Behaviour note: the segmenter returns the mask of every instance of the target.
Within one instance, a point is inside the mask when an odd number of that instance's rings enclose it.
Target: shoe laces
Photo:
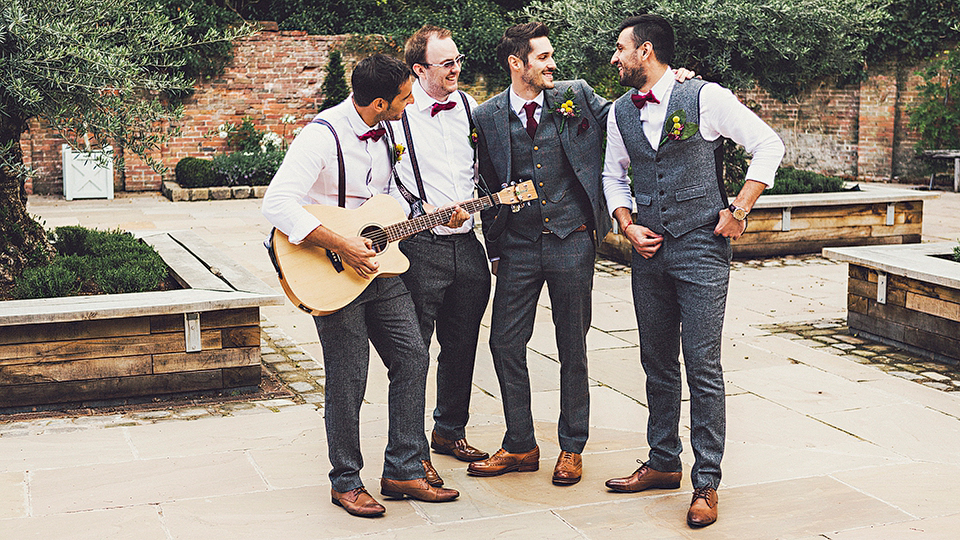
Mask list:
[[[638,459],[636,460],[640,465],[640,466],[635,472],[635,474],[640,472],[644,469],[649,468],[648,463],[647,461],[643,461],[642,459]]]
[[[694,491],[692,500],[695,501],[698,499],[704,499],[707,503],[710,507],[710,493],[715,490],[710,486],[703,486],[705,487],[695,488]]]
[[[560,455],[560,461],[564,461],[573,462],[574,460],[574,453],[565,451],[562,451]]]

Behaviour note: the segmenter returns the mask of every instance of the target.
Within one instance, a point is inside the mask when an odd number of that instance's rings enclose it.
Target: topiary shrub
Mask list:
[[[58,252],[49,265],[25,270],[10,293],[16,299],[42,298],[83,294],[140,292],[157,289],[168,273],[168,266],[152,247],[127,232],[118,231],[101,231],[75,226],[57,227],[49,236],[51,243]]]
[[[200,159],[193,157],[185,157],[178,162],[175,169],[175,173],[177,182],[180,186],[186,188],[208,187],[217,186],[219,180],[211,160]]]
[[[214,157],[213,166],[218,176],[219,185],[231,186],[238,185],[268,185],[282,162],[285,152],[280,150],[269,150],[264,152],[258,151],[252,152],[236,152],[229,154],[221,154]]]

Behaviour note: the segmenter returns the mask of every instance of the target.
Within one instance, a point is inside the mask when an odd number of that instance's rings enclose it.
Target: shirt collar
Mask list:
[[[372,129],[376,129],[378,127],[382,127],[380,122],[372,127],[368,126],[359,113],[353,100],[353,95],[351,92],[349,100],[349,106],[345,116],[356,136],[362,135]]]
[[[432,107],[433,104],[439,102],[435,98],[431,97],[421,85],[421,82],[418,78],[413,85],[413,93],[415,100],[414,104],[420,112]]]
[[[668,65],[667,69],[651,90],[653,91],[654,97],[658,99],[661,105],[666,106],[674,85],[674,72]]]
[[[524,106],[528,101],[522,98],[515,93],[511,85],[509,93],[510,103],[511,109],[519,116],[520,116]],[[544,102],[544,93],[542,90],[532,101],[536,102],[542,110]]]

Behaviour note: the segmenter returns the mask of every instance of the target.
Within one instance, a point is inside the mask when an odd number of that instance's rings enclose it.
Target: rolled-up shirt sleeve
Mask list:
[[[330,130],[318,124],[308,124],[291,144],[282,163],[270,184],[263,199],[262,213],[271,224],[287,235],[290,242],[298,245],[315,229],[322,224],[320,220],[305,210],[304,205],[318,202],[310,194],[323,187],[316,185],[331,176],[328,166],[332,164],[333,181],[337,182],[338,172],[335,141]]]
[[[612,103],[607,118],[607,140],[602,178],[603,190],[611,216],[618,207],[625,207],[629,210],[633,211],[633,202],[628,175],[630,159],[617,124],[615,109],[616,103]]]
[[[785,148],[783,142],[773,129],[740,101],[731,91],[716,84],[706,84],[701,91],[700,131],[703,137],[708,140],[714,140],[721,136],[729,138],[743,146],[752,157],[745,178],[765,183],[768,187],[773,186],[775,176],[785,152]]]

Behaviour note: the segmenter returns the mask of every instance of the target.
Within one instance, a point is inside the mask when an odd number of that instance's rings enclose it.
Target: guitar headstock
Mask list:
[[[536,200],[538,196],[532,179],[524,182],[504,188],[497,195],[501,204],[514,204],[526,201]]]

